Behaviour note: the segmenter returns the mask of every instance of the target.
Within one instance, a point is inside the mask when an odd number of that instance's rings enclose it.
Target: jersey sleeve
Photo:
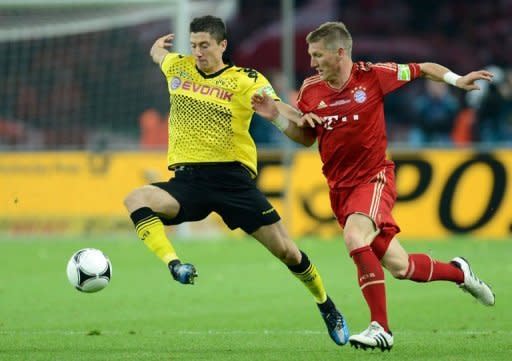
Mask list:
[[[246,68],[241,71],[246,74],[241,77],[247,76],[247,79],[243,79],[248,85],[246,90],[244,91],[243,96],[248,98],[246,103],[250,105],[250,99],[254,93],[265,93],[276,101],[281,101],[280,97],[279,97],[270,83],[265,76],[255,70]]]
[[[378,63],[371,66],[376,73],[376,74],[383,96],[397,89],[411,81],[420,77],[421,73],[419,65],[415,63],[404,64],[390,63]]]
[[[307,91],[305,83],[303,83],[298,93],[296,102],[297,104],[298,109],[303,113],[308,113],[313,112],[313,108],[310,106],[310,102],[307,101],[308,97],[303,94],[307,92]]]
[[[170,70],[173,64],[174,64],[178,61],[184,57],[184,56],[178,53],[170,53],[165,56],[160,65],[160,68],[163,73],[168,79],[171,74],[170,75]]]

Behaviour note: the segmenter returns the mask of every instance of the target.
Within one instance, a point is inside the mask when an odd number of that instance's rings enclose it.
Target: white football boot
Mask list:
[[[487,306],[493,306],[495,303],[495,296],[490,287],[486,283],[481,280],[473,273],[468,261],[461,257],[456,257],[450,262],[461,269],[464,275],[464,283],[458,285],[462,290],[469,293],[479,301],[483,304]]]
[[[365,350],[368,348],[372,349],[378,348],[382,351],[386,350],[390,351],[393,345],[393,335],[385,331],[383,327],[376,321],[372,321],[367,329],[359,334],[354,335],[350,336],[349,341],[351,345],[357,349],[361,348],[361,349]]]

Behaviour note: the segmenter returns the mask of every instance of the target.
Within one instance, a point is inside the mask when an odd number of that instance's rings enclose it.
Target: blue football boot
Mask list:
[[[197,272],[195,268],[192,264],[187,263],[183,264],[178,260],[172,260],[168,265],[169,269],[174,280],[178,281],[182,284],[194,284],[194,279],[198,276]]]
[[[322,317],[326,325],[329,335],[334,342],[338,345],[342,346],[348,343],[349,337],[349,332],[348,327],[341,313],[337,309],[331,299],[328,296],[327,299],[323,304],[317,304],[320,311]]]

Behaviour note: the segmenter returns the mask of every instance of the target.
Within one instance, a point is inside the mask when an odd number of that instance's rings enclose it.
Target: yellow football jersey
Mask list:
[[[250,101],[251,96],[258,91],[264,91],[276,100],[280,100],[267,79],[260,73],[252,69],[229,65],[216,73],[207,75],[197,69],[194,57],[170,52],[162,61],[161,68],[167,80],[170,97],[168,164],[170,169],[183,164],[229,162],[238,161],[245,165],[255,174],[257,173],[257,156],[255,143],[249,133],[250,122],[253,114]]]

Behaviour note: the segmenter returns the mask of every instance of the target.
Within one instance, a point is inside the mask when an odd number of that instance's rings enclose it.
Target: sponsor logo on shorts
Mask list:
[[[270,208],[270,209],[263,211],[262,210],[262,215],[266,215],[271,213],[275,211],[275,210],[274,208]]]

